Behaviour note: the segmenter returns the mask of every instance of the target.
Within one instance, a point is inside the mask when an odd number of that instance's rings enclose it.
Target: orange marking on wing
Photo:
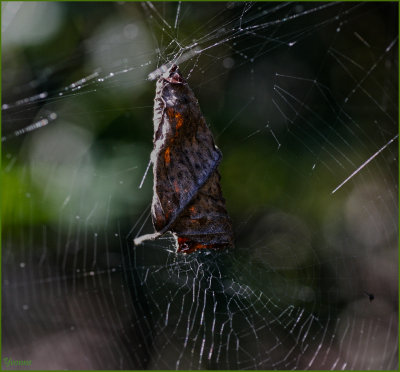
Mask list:
[[[182,115],[178,112],[175,112],[176,128],[177,131],[183,124],[183,119]]]
[[[190,206],[192,207],[189,207],[189,211],[193,214],[197,213],[196,212],[196,210],[194,206]]]
[[[178,112],[176,111],[172,108],[167,108],[167,114],[170,121],[172,121],[174,120],[176,124],[175,126],[176,134],[175,132],[175,137],[177,136],[177,132],[180,127],[182,127],[182,126],[184,122],[182,115]]]
[[[170,149],[168,146],[166,150],[165,149],[164,157],[166,165],[169,165],[170,161]]]
[[[178,235],[178,247],[177,252],[187,253],[186,254],[194,252],[201,249],[205,249],[214,248],[214,246],[212,245],[206,245],[196,242],[192,241],[188,238],[184,237],[179,237]]]

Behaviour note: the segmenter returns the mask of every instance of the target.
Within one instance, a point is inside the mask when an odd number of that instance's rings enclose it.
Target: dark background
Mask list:
[[[32,361],[32,369],[305,369],[397,369],[398,254],[398,3],[162,3],[62,3],[9,2],[2,7],[2,357]],[[176,255],[173,241],[168,237],[133,248],[133,237],[154,231],[147,214],[153,192],[151,171],[139,190],[152,148],[152,107],[156,82],[147,80],[147,75],[195,43],[198,53],[179,64],[195,94],[224,158],[220,166],[222,190],[235,228],[235,250],[213,254]],[[382,152],[335,193],[331,192],[393,138]]]

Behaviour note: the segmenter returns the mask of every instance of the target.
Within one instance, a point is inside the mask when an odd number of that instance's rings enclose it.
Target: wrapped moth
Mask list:
[[[217,249],[233,246],[233,233],[232,224],[227,212],[220,185],[220,175],[217,168],[222,158],[221,151],[215,146],[212,134],[206,123],[194,94],[181,74],[177,66],[173,65],[158,79],[154,107],[154,127],[153,150],[151,156],[154,177],[153,196],[151,211],[153,223],[156,233],[142,236],[135,239],[135,244],[139,244],[148,239],[154,239],[168,231],[173,233],[177,240],[178,246],[177,251],[187,253],[202,249]]]

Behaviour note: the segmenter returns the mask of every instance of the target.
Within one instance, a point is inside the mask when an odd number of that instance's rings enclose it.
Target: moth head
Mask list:
[[[186,82],[185,81],[182,75],[179,70],[179,68],[177,65],[173,64],[167,72],[163,75],[163,79],[173,84],[183,84]]]
[[[154,71],[149,74],[148,77],[149,80],[153,80],[157,79],[166,81],[170,83],[177,84],[182,84],[186,83],[186,81],[183,77],[179,70],[179,67],[175,64],[174,63],[170,65],[168,64],[163,65]]]

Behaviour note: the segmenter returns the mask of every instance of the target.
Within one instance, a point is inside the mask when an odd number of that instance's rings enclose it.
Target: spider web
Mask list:
[[[7,368],[5,358],[33,363],[27,368],[43,369],[398,369],[398,3],[261,3],[257,2],[175,3],[66,3],[2,2],[2,321],[2,367]],[[141,183],[151,151],[154,81],[158,68],[176,62],[200,101],[200,106],[224,156],[220,168],[222,188],[235,229],[235,249],[176,255],[173,237],[167,236],[134,248],[133,237],[154,231],[148,216],[153,184],[150,175]]]

